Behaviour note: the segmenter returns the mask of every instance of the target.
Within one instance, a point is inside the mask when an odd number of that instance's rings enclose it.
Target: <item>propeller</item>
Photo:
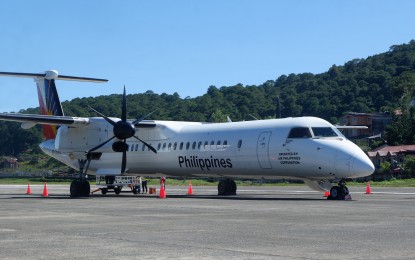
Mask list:
[[[94,109],[95,108],[90,107],[93,111],[103,118],[110,124],[113,126],[113,137],[93,148],[87,151],[86,150],[87,157],[92,152],[100,148],[115,138],[119,141],[114,142],[112,146],[113,151],[118,152],[122,152],[122,158],[121,173],[123,174],[126,169],[127,158],[126,157],[126,153],[128,150],[128,145],[126,142],[127,139],[133,137],[141,142],[152,151],[157,154],[157,150],[149,144],[139,138],[135,135],[136,131],[134,125],[140,122],[145,118],[155,112],[154,111],[132,122],[132,123],[127,121],[126,91],[124,85],[124,90],[122,100],[122,109],[121,120],[116,122],[111,119],[103,114]]]

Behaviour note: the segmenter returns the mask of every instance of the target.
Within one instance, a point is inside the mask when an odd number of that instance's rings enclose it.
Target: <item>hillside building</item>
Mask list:
[[[374,136],[381,136],[386,129],[387,125],[391,124],[392,118],[391,113],[360,113],[350,112],[343,116],[340,120],[340,125],[351,126],[365,126],[369,128],[365,129],[345,129],[341,132],[348,138],[355,139],[362,138],[366,138]]]

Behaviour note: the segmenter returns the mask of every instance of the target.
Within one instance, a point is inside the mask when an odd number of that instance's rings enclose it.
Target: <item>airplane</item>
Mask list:
[[[39,144],[42,151],[48,155],[77,170],[80,174],[80,179],[72,181],[70,188],[71,197],[90,196],[90,185],[86,178],[87,174],[109,177],[109,179],[124,175],[149,176],[164,176],[189,178],[208,177],[219,178],[218,195],[236,195],[237,187],[234,179],[295,179],[302,180],[312,189],[322,191],[330,191],[329,199],[344,200],[349,194],[345,181],[349,179],[368,176],[374,172],[374,165],[365,153],[356,145],[345,137],[337,128],[325,120],[314,117],[301,117],[234,122],[216,123],[150,120],[144,119],[151,114],[135,119],[127,119],[126,91],[124,87],[121,118],[109,117],[92,108],[97,113],[98,117],[73,117],[64,115],[56,87],[56,80],[65,80],[104,83],[107,79],[100,79],[59,75],[55,69],[40,73],[0,72],[0,76],[7,76],[32,78],[36,81],[41,115],[9,113],[0,113],[0,120],[21,122],[24,129],[28,129],[40,123],[43,127],[44,141]],[[333,186],[332,182],[337,182],[338,186]]]

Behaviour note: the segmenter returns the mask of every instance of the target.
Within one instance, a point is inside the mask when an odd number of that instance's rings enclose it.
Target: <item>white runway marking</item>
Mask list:
[[[401,192],[372,192],[372,194],[382,194],[397,195],[415,195],[415,193]],[[369,193],[368,195],[370,195]]]

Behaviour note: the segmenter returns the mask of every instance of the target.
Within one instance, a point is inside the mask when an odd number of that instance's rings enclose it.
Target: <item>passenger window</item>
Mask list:
[[[131,145],[131,147],[130,151],[133,151],[134,149],[134,145]]]
[[[171,150],[172,144],[170,142],[168,145],[168,150]]]
[[[238,149],[241,148],[242,144],[242,140],[239,140],[238,143],[238,147],[237,145]]]
[[[223,143],[223,146],[227,146],[227,141],[226,139]]]
[[[204,146],[205,149],[209,148],[208,147],[208,141],[205,141]]]
[[[182,150],[183,148],[183,142],[180,143],[180,148],[178,149]]]
[[[186,150],[188,150],[190,146],[190,142],[187,142],[186,145]]]
[[[145,151],[145,147],[146,147],[143,143],[142,147],[142,151]]]
[[[196,147],[196,142],[193,142],[192,147],[192,149],[195,149]]]
[[[163,150],[165,150],[167,145],[165,142],[163,145]]]
[[[177,148],[177,142],[175,142],[173,146],[173,149],[176,150]]]
[[[202,142],[200,141],[198,144],[198,149],[201,149]]]
[[[161,146],[161,143],[158,143],[157,150],[160,150]]]
[[[305,127],[298,127],[296,128],[292,128],[289,133],[288,138],[310,138],[312,137],[310,132],[309,128]]]
[[[138,151],[138,144],[136,144],[135,147],[135,151]]]
[[[222,141],[217,141],[217,145],[216,143],[217,148],[220,148],[221,142]]]

